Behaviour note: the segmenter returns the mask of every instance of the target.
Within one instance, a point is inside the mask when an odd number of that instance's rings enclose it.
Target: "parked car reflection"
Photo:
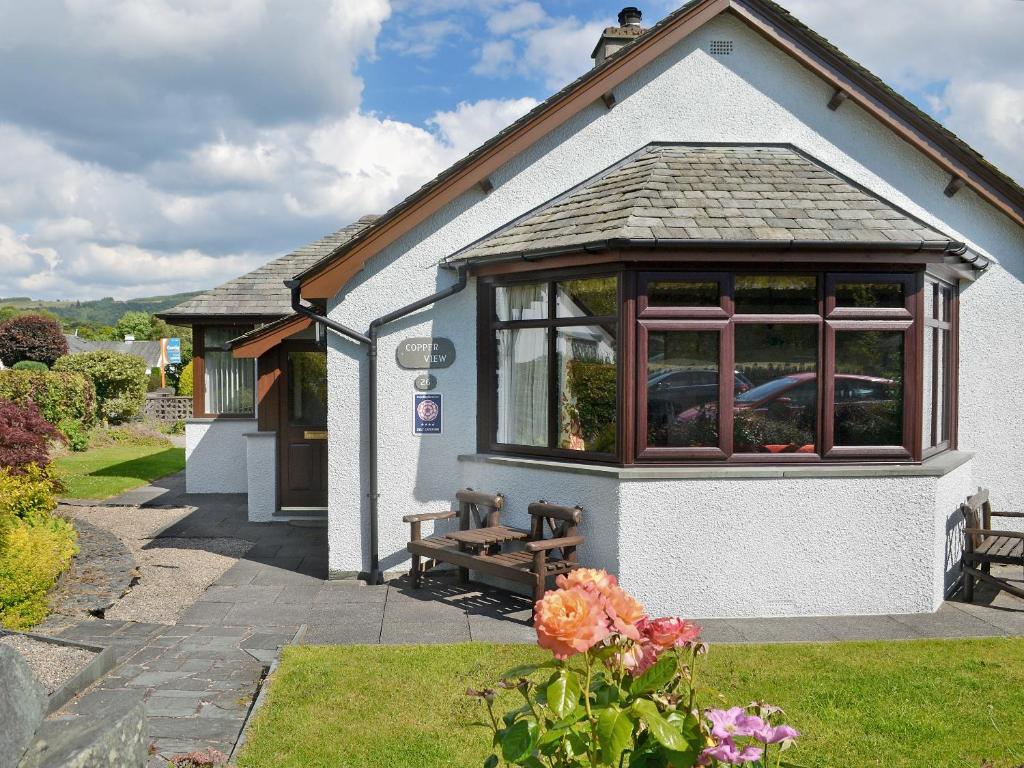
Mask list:
[[[786,375],[739,393],[735,396],[734,423],[734,452],[791,452],[814,453],[817,430],[817,375],[814,371]],[[899,411],[895,382],[891,379],[863,375],[839,374],[835,377],[835,393],[837,429],[836,442],[841,445],[843,433],[855,433],[866,436],[872,444],[887,445],[899,435],[898,422],[894,429],[891,414]],[[673,444],[692,444],[694,434],[705,435],[709,418],[717,422],[717,400],[710,399],[677,415],[669,437]]]

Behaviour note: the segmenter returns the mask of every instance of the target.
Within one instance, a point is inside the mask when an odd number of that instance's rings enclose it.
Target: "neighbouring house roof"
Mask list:
[[[652,144],[566,193],[555,198],[450,257],[454,261],[472,261],[491,257],[583,249],[603,244],[654,246],[667,240],[674,246],[744,243],[814,246],[854,245],[880,249],[918,250],[924,247],[961,248],[957,242],[790,146],[768,145],[720,146],[712,145]]]
[[[161,341],[97,341],[85,339],[74,335],[65,334],[69,349],[69,354],[83,353],[104,350],[134,355],[143,359],[147,368],[154,368],[159,367],[161,359]]]
[[[511,158],[593,102],[609,94],[620,83],[708,21],[728,11],[868,111],[904,139],[1019,224],[1024,225],[1024,189],[942,125],[909,102],[844,53],[771,0],[693,0],[674,11],[633,42],[629,43],[467,155],[380,217],[373,225],[328,253],[296,275],[302,282],[302,295],[307,298],[330,298],[358,271],[367,260],[459,195],[480,183]]]
[[[355,236],[369,225],[375,217],[365,216],[335,232],[265,264],[250,272],[203,293],[157,315],[165,320],[182,322],[192,319],[206,319],[220,317],[241,317],[274,318],[291,313],[290,293],[283,283]]]

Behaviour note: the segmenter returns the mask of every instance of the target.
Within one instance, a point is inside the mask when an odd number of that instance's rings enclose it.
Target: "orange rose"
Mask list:
[[[604,594],[607,614],[612,621],[614,630],[635,641],[639,641],[641,637],[641,630],[639,625],[647,618],[644,605],[616,585]]]
[[[556,578],[557,586],[564,589],[570,589],[577,586],[596,589],[600,594],[604,595],[610,589],[617,587],[617,578],[613,575],[604,570],[584,568],[579,568]]]
[[[596,592],[580,588],[551,590],[536,604],[534,619],[539,646],[551,651],[557,659],[564,660],[575,654],[585,652],[609,635],[609,619]]]

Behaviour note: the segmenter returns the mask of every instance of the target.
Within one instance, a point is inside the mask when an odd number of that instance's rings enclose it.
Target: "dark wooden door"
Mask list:
[[[291,342],[283,344],[280,387],[280,428],[281,446],[279,451],[280,471],[280,507],[285,508],[321,508],[327,506],[327,392],[326,353],[311,343]]]

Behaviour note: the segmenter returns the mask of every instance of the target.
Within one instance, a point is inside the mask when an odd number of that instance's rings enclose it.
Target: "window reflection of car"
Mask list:
[[[672,405],[676,414],[697,404],[718,400],[718,371],[713,369],[670,369],[652,373],[648,379],[648,403],[659,401]],[[737,371],[734,375],[735,393],[741,393],[750,389],[753,385],[746,376]]]
[[[735,410],[763,413],[774,418],[782,418],[786,413],[795,414],[817,404],[817,375],[814,371],[787,375],[746,390],[735,396]],[[835,379],[835,401],[838,408],[892,401],[894,381],[886,378],[848,374],[836,374]],[[678,416],[678,422],[695,420],[702,411],[715,406],[714,399],[710,397],[704,404],[693,407]]]

